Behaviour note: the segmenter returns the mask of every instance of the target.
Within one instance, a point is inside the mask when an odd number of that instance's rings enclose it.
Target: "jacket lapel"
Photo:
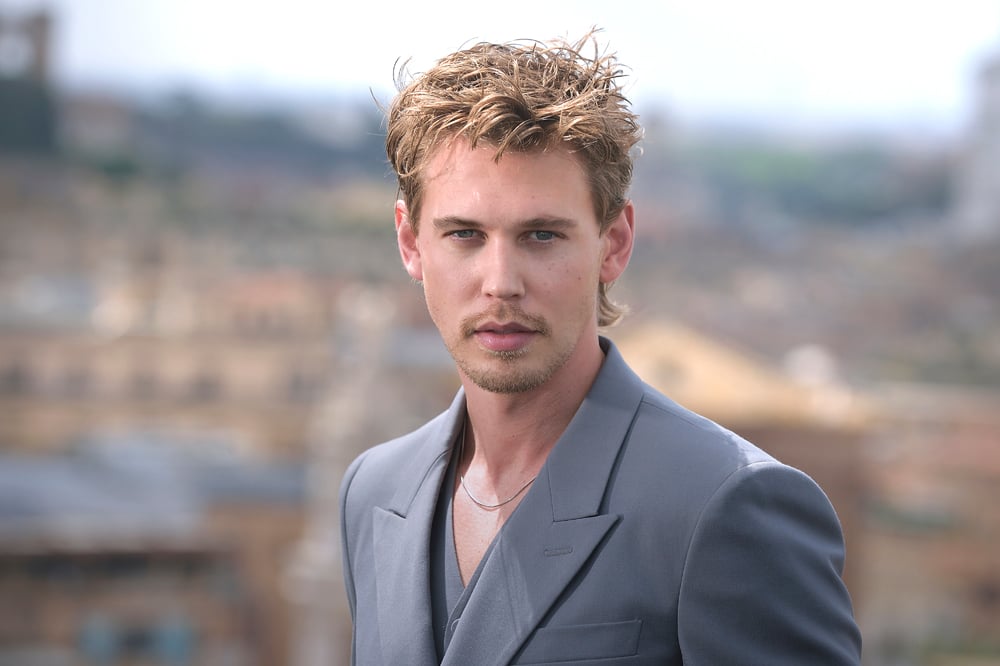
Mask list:
[[[412,474],[407,475],[408,482],[401,484],[387,506],[373,508],[374,546],[378,616],[384,664],[406,664],[415,666],[438,664],[431,623],[430,572],[430,546],[431,530],[438,493],[448,465],[450,448],[465,412],[464,393],[460,390],[449,410],[432,424],[422,446],[411,462]]]
[[[446,666],[463,666],[469,664],[505,664],[509,662],[614,523],[618,520],[617,516],[595,516],[573,521],[552,521],[551,504],[547,501],[547,482],[533,487],[499,535],[459,621],[442,663]]]
[[[643,385],[624,363],[614,346],[609,344],[604,365],[585,401],[548,458],[538,478],[501,531],[464,610],[444,658],[443,666],[510,662],[621,516],[601,514],[601,506],[613,468],[641,400]]]

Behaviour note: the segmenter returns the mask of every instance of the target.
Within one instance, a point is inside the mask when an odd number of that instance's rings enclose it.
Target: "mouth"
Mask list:
[[[502,335],[512,334],[535,333],[534,329],[516,322],[512,322],[503,324],[492,322],[487,322],[478,326],[475,330],[475,334],[484,333]]]
[[[525,349],[530,343],[538,331],[528,326],[515,322],[502,323],[496,322],[485,322],[475,327],[473,335],[480,345],[491,352],[500,353],[507,353],[518,352]]]

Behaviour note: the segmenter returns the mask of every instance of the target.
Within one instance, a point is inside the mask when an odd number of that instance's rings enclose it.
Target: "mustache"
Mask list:
[[[464,337],[472,337],[484,322],[495,322],[507,324],[514,323],[532,330],[542,335],[550,335],[551,328],[543,317],[527,313],[518,306],[509,304],[500,304],[500,305],[484,312],[467,317],[461,321],[461,330]]]

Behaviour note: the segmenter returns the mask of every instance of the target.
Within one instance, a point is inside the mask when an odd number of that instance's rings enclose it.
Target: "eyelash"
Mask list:
[[[536,230],[527,233],[537,236],[534,240],[538,242],[549,242],[560,237],[558,233],[546,230]],[[459,240],[470,240],[476,237],[477,231],[473,229],[459,229],[448,233],[448,235]],[[538,238],[539,235],[545,235],[545,238]]]

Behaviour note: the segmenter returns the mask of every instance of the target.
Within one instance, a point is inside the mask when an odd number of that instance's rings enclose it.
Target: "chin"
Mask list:
[[[539,379],[519,376],[515,377],[503,376],[489,375],[487,376],[470,376],[470,379],[480,388],[488,392],[499,394],[510,395],[525,393],[535,389],[545,383],[545,379]]]
[[[517,394],[529,392],[543,385],[550,380],[561,364],[552,364],[539,368],[527,368],[511,367],[515,362],[515,357],[505,357],[500,361],[500,365],[505,367],[498,368],[494,365],[490,367],[462,367],[464,374],[478,387],[488,392],[500,394]]]

